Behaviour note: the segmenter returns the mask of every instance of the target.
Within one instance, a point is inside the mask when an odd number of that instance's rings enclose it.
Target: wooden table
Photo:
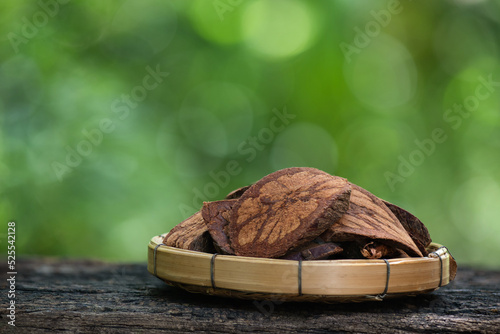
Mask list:
[[[113,264],[95,261],[36,258],[22,260],[17,262],[15,328],[7,324],[8,287],[5,275],[8,268],[1,266],[2,277],[1,286],[0,333],[56,332],[61,331],[88,333],[160,332],[164,331],[179,332],[244,333],[320,333],[339,332],[372,333],[427,332],[467,332],[500,333],[500,271],[489,271],[460,268],[455,281],[431,294],[377,302],[349,304],[282,303],[258,302],[220,298],[188,293],[169,286],[147,272],[145,264]]]

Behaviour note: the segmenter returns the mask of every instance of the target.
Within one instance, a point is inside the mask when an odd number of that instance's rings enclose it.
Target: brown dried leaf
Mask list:
[[[168,246],[189,250],[204,252],[213,252],[213,247],[212,240],[206,226],[205,222],[202,217],[201,212],[198,212],[177,225],[165,236],[163,243]]]
[[[229,235],[232,247],[236,255],[273,258],[283,256],[289,249],[298,247],[311,241],[328,228],[346,212],[349,206],[350,186],[346,179],[333,176],[313,168],[288,168],[270,174],[260,180],[243,193],[233,208],[229,226]]]
[[[426,248],[432,241],[429,233],[427,229],[423,223],[416,217],[407,211],[393,204],[383,200],[384,204],[389,208],[398,219],[406,230],[412,239],[424,256],[428,254]]]
[[[206,223],[209,232],[214,242],[214,245],[217,251],[223,254],[235,254],[229,243],[229,239],[227,235],[227,228],[229,223],[230,215],[232,208],[236,202],[235,198],[229,200],[225,200],[210,202],[204,202],[202,210],[202,216]]]
[[[357,185],[351,184],[352,189],[350,201],[349,209],[341,219],[335,223],[321,236],[323,240],[335,242],[350,241],[359,240],[360,236],[375,240],[379,239],[385,244],[402,249],[412,255],[421,257],[422,254],[398,219],[396,217],[379,198]]]

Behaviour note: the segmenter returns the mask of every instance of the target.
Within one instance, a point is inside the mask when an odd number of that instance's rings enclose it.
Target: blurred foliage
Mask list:
[[[8,220],[17,221],[17,255],[47,255],[145,261],[148,239],[168,230],[199,208],[203,200],[219,200],[234,188],[249,184],[271,172],[288,166],[312,166],[343,177],[413,212],[427,225],[434,240],[448,246],[460,264],[500,267],[500,212],[500,1],[469,0],[432,2],[362,1],[241,1],[235,0],[159,1],[42,1],[3,1],[0,5],[1,46],[0,51],[0,161],[2,240],[4,246]],[[432,137],[435,129],[442,129],[439,142]]]

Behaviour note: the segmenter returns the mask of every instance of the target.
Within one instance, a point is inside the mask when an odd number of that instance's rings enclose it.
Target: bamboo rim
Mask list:
[[[306,261],[300,261],[213,254],[174,248],[162,244],[164,235],[152,237],[148,247],[148,271],[170,285],[179,287],[188,291],[213,295],[249,299],[259,299],[293,301],[310,301],[339,302],[374,300],[382,300],[387,297],[405,296],[431,292],[450,282],[450,254],[447,248],[437,243],[432,243],[428,248],[430,253],[428,257],[416,258],[403,258],[372,260],[349,260],[345,259]]]

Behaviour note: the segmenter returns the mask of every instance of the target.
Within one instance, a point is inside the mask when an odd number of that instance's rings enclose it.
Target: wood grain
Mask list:
[[[7,308],[0,307],[0,333],[52,333],[57,332],[80,333],[194,333],[294,333],[319,334],[336,332],[343,333],[471,333],[497,333],[500,326],[500,271],[487,271],[461,267],[456,280],[449,285],[430,294],[376,302],[337,304],[283,302],[279,300],[269,301],[256,301],[232,299],[193,294],[167,285],[147,272],[145,263],[133,264],[120,264],[97,261],[47,258],[26,259],[18,261],[17,293],[16,328],[7,325]],[[5,264],[1,263],[0,270],[2,274],[0,286],[3,292],[7,289],[5,277],[7,270]],[[7,293],[1,293],[0,298],[1,305],[7,305]]]

